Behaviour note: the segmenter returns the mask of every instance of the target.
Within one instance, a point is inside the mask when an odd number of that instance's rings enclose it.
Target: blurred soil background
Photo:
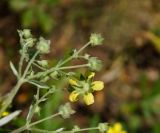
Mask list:
[[[95,93],[95,104],[86,107],[81,103],[77,103],[73,104],[77,111],[71,122],[67,124],[70,128],[72,122],[82,127],[93,126],[100,122],[107,122],[112,123],[117,122],[121,122],[129,133],[160,133],[160,55],[160,0],[0,0],[0,95],[2,96],[10,90],[16,82],[16,80],[9,67],[9,61],[11,60],[17,65],[19,57],[18,50],[20,47],[19,42],[19,38],[17,33],[17,29],[30,28],[35,36],[45,36],[46,38],[51,40],[51,53],[47,56],[54,64],[58,58],[59,59],[68,53],[71,48],[79,48],[88,41],[91,33],[101,33],[105,40],[103,45],[98,47],[90,48],[86,50],[89,54],[96,56],[102,60],[104,64],[103,69],[97,74],[95,79],[102,80],[105,82],[105,87],[104,91]],[[24,123],[25,117],[32,99],[35,92],[35,87],[28,85],[24,85],[16,97],[10,111],[18,109],[23,109],[24,111],[19,119],[11,124],[14,128]],[[47,102],[44,106],[41,117],[47,116],[55,111],[58,104],[68,100],[68,93],[64,93],[65,98],[57,94]],[[58,119],[55,125],[50,122],[41,123],[41,127],[50,129],[60,127],[60,123],[66,125],[66,123]]]

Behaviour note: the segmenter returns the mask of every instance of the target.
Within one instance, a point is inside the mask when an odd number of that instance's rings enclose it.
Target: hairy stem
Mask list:
[[[90,128],[86,128],[80,129],[76,131],[71,131],[73,130],[67,131],[63,131],[57,132],[57,130],[55,131],[51,131],[40,129],[35,128],[31,128],[32,131],[35,131],[41,133],[73,133],[86,131],[97,130],[100,128],[96,127],[92,127]]]
[[[55,113],[57,114],[54,114],[45,118],[42,119],[34,122],[28,125],[26,125],[11,132],[12,133],[19,133],[25,130],[30,129],[30,127],[31,127],[42,122],[53,118],[61,114],[59,113]]]
[[[60,67],[59,70],[72,69],[77,68],[88,67],[88,64],[84,64],[80,65],[72,66]]]
[[[19,72],[19,77],[21,77],[22,70],[24,58],[24,54],[23,53],[20,59],[19,66],[18,74]]]
[[[26,69],[25,69],[22,77],[25,78],[30,67],[34,61],[36,57],[39,53],[39,51],[37,51],[34,55],[30,61],[27,65]]]
[[[12,103],[13,99],[17,93],[19,89],[23,83],[24,82],[23,79],[20,79],[17,83],[13,88],[9,94],[8,94],[2,107],[0,110],[0,117],[4,111],[8,108],[8,106]]]
[[[38,87],[36,96],[38,99],[37,98],[35,104],[33,104],[31,109],[29,111],[27,118],[27,124],[26,122],[27,125],[30,124],[31,121],[36,109],[41,102],[50,94],[49,92],[45,93],[40,99],[39,96],[40,89]]]
[[[60,67],[61,69],[61,65],[62,66],[66,63],[70,61],[75,57],[71,56],[69,57],[63,61],[63,62],[59,64],[55,67],[53,67],[48,70],[44,72],[40,72],[28,78],[30,81],[30,79],[39,78],[42,74],[44,76],[54,71],[59,70]],[[90,45],[90,42],[89,42],[87,43],[83,46],[83,47],[78,50],[76,54],[78,54],[88,46]],[[68,69],[68,68],[67,67],[67,69]]]
[[[27,66],[22,77],[19,77],[19,79],[17,83],[13,88],[10,93],[9,93],[4,101],[4,103],[1,109],[0,110],[0,116],[1,116],[3,112],[7,109],[10,104],[12,103],[13,99],[17,93],[21,86],[25,81],[25,78],[28,71],[31,65],[35,59],[39,52],[36,52],[35,54],[30,61]],[[22,67],[21,65],[20,67]]]

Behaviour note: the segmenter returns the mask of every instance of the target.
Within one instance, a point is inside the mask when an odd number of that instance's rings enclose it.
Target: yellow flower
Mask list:
[[[2,115],[3,117],[8,115],[10,113],[6,111],[2,113]]]
[[[94,97],[92,93],[88,93],[84,95],[83,99],[86,104],[86,105],[90,105],[94,103]]]
[[[92,89],[95,91],[99,91],[103,89],[104,87],[104,83],[101,81],[96,81],[92,82],[91,86],[92,84]]]
[[[117,122],[118,123],[116,123],[111,127],[109,127],[108,131],[105,133],[126,133],[128,132],[124,131],[121,124]]]
[[[91,74],[86,77],[85,78],[82,74],[81,77],[78,81],[78,79],[69,79],[69,83],[70,85],[68,89],[71,90],[71,94],[69,96],[69,100],[72,102],[74,102],[78,100],[78,96],[84,97],[83,98],[83,99],[86,105],[90,105],[94,103],[94,97],[92,93],[92,92],[97,91],[99,91],[103,89],[104,87],[104,83],[101,81],[92,81],[92,80],[95,75],[96,74],[92,72]]]
[[[78,96],[79,94],[75,91],[71,92],[71,94],[69,96],[69,100],[72,102],[74,102],[78,100]]]

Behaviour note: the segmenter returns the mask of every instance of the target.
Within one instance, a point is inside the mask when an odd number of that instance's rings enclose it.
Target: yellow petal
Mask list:
[[[2,115],[3,117],[8,115],[10,113],[6,111],[2,113]]]
[[[76,80],[70,79],[69,80],[69,84],[72,85],[78,85]]]
[[[78,96],[79,94],[75,91],[71,92],[71,94],[69,96],[69,100],[72,102],[74,102],[78,100]]]
[[[106,133],[114,133],[113,129],[111,128],[113,127],[109,127],[109,128]]]
[[[88,77],[88,79],[90,79],[94,77],[95,75],[95,73],[93,71]]]
[[[122,127],[121,123],[118,122],[116,123],[111,127],[109,127],[108,131],[105,133],[128,133],[122,129]]]
[[[83,98],[84,102],[88,105],[90,105],[94,103],[94,97],[92,93],[88,93],[86,94],[85,94]]]
[[[104,83],[101,81],[95,81],[93,82],[92,83],[92,89],[95,91],[99,91],[103,89],[104,87]]]
[[[113,127],[115,132],[119,132],[122,131],[122,125],[121,124],[117,122],[118,123],[115,123]]]

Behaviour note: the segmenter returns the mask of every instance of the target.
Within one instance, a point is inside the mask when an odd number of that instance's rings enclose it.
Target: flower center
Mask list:
[[[83,89],[84,93],[89,91],[90,88],[88,83],[83,83]]]

